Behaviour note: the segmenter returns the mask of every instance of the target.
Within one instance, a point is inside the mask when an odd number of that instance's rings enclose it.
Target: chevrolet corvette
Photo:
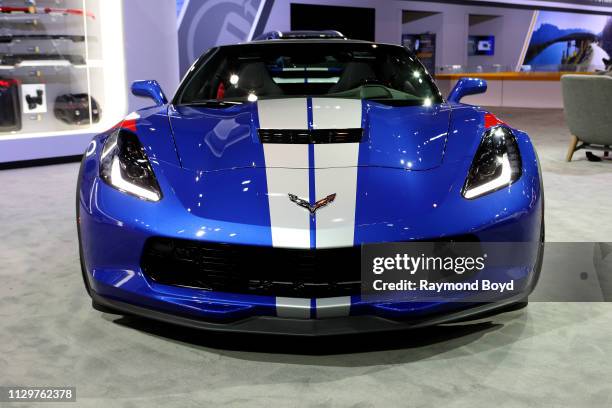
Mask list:
[[[153,99],[154,105],[130,114],[115,127],[94,137],[83,157],[77,188],[77,223],[83,280],[97,310],[144,317],[200,329],[302,335],[329,335],[419,327],[504,311],[526,304],[526,294],[483,303],[377,301],[360,296],[360,248],[366,244],[420,241],[501,242],[531,243],[537,250],[520,278],[526,288],[535,286],[541,265],[541,247],[544,237],[542,182],[536,152],[527,134],[512,127],[481,107],[460,103],[465,96],[486,92],[486,82],[476,78],[461,78],[446,98],[412,52],[400,46],[345,39],[337,32],[278,32],[248,43],[215,47],[194,61],[172,99],[168,101],[156,80],[138,81],[131,86],[133,94]]]

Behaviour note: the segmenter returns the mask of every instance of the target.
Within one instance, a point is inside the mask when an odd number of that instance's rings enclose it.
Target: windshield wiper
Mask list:
[[[177,106],[199,106],[217,108],[222,108],[234,106],[243,104],[243,102],[229,101],[224,101],[216,100],[210,99],[212,100],[201,100],[183,103],[181,103]]]
[[[408,100],[410,99],[404,99],[382,98],[372,97],[370,98],[365,98],[365,100],[376,102],[385,105],[394,107],[415,106],[422,106],[424,102],[422,100],[414,99]]]

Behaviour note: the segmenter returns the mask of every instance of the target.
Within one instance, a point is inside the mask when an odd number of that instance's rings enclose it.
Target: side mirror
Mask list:
[[[487,89],[487,84],[485,80],[477,78],[468,78],[464,77],[459,79],[447,98],[449,102],[457,103],[465,96],[485,93]]]
[[[154,100],[157,106],[161,106],[168,103],[168,101],[161,88],[158,82],[154,80],[142,80],[133,82],[131,89],[133,95],[150,98]]]

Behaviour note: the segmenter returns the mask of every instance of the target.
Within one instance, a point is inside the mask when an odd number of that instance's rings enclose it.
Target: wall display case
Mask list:
[[[122,1],[113,0],[0,0],[0,143],[9,140],[21,140],[34,137],[81,136],[86,139],[95,133],[111,126],[127,114],[127,102],[122,41],[121,18]],[[50,151],[50,156],[65,155],[61,151],[62,142],[58,142],[58,155]]]

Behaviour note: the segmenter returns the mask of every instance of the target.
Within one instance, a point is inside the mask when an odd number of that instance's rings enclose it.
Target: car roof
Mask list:
[[[343,43],[348,44],[361,44],[384,45],[399,46],[395,44],[376,43],[371,41],[355,39],[350,39],[340,32],[333,30],[296,30],[292,31],[271,31],[260,35],[251,41],[234,45],[259,44],[277,44],[302,43],[325,44]]]
[[[355,43],[376,44],[370,41],[360,40],[347,39],[333,38],[281,38],[279,39],[272,39],[254,40],[247,43],[240,43],[245,44],[278,43]]]
[[[385,43],[381,43],[363,40],[345,39],[329,39],[283,39],[261,40],[256,40],[247,42],[218,46],[215,48],[229,48],[238,47],[261,46],[284,44],[351,44],[372,45],[390,47],[397,47],[405,49],[407,48],[397,44]]]
[[[252,39],[255,40],[291,39],[318,39],[322,38],[335,39],[348,39],[345,35],[338,31],[334,30],[295,30],[282,32],[282,31],[277,30],[267,32],[263,33]]]
[[[344,44],[348,45],[352,44],[357,45],[368,45],[386,47],[400,48],[406,51],[414,57],[415,56],[412,51],[405,47],[397,44],[384,43],[380,43],[362,40],[342,39],[329,39],[283,39],[259,40],[234,44],[223,45],[212,48],[211,51],[215,49],[230,49],[254,47],[262,47],[278,45],[303,44]]]

